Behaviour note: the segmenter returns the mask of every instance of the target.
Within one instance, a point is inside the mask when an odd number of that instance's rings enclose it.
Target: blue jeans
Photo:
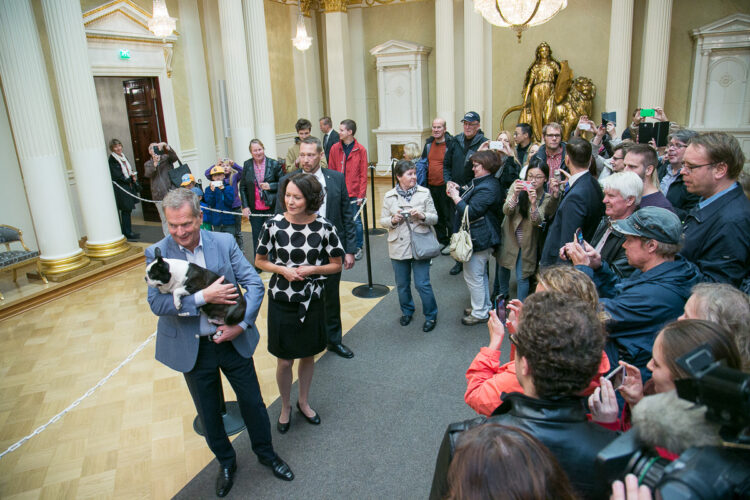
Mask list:
[[[496,272],[494,285],[493,289],[494,295],[509,295],[510,269],[503,267],[496,263]],[[516,264],[517,298],[522,301],[529,295],[529,278],[522,278],[522,252],[519,248]]]
[[[416,260],[412,259],[402,260],[391,259],[396,281],[400,307],[403,315],[408,316],[412,316],[415,311],[415,305],[412,296],[410,283],[412,271],[414,275],[415,287],[419,294],[422,302],[423,312],[426,320],[436,320],[438,308],[430,282],[429,272],[430,268],[430,260]]]
[[[355,218],[356,243],[357,249],[362,249],[364,244],[362,217],[360,213],[360,216]],[[355,203],[352,203],[352,213],[356,214],[358,210],[359,212],[360,206]],[[358,198],[356,197],[349,197],[350,202],[355,202]]]

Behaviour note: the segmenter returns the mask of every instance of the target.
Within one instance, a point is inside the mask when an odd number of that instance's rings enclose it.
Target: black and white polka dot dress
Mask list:
[[[303,281],[290,282],[282,275],[274,273],[269,283],[268,344],[270,353],[283,359],[293,359],[311,356],[323,351],[327,342],[322,297],[325,275],[312,275]],[[256,254],[267,255],[271,263],[287,267],[298,267],[306,265],[318,266],[327,263],[329,257],[344,257],[345,253],[333,225],[320,216],[308,224],[292,224],[280,213],[263,223]]]

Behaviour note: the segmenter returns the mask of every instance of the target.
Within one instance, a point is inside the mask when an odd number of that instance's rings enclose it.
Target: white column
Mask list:
[[[110,254],[109,244],[124,240],[120,227],[110,174],[107,166],[107,152],[103,145],[104,133],[92,74],[88,58],[87,44],[78,0],[43,0],[42,2],[52,63],[54,69],[70,158],[75,175],[77,189],[87,240],[87,247],[91,247],[91,256],[98,256],[103,245],[104,255]],[[129,247],[125,245],[113,253],[124,251]]]
[[[435,0],[435,19],[437,36],[435,41],[436,51],[435,57],[436,71],[436,116],[446,120],[448,131],[453,134],[456,126],[455,93],[454,41],[453,12],[453,0]]]
[[[481,116],[485,135],[489,138],[494,139],[499,131],[499,124],[497,129],[494,128],[493,117],[493,84],[492,64],[483,64],[485,88],[484,89],[484,111]],[[492,61],[492,25],[483,20],[482,24],[484,28],[484,52],[483,56],[485,61]]]
[[[313,123],[313,135],[319,136],[317,125],[318,121],[323,115],[323,107],[319,53],[318,48],[318,36],[317,24],[313,17],[304,17],[304,21],[307,32],[313,39],[312,46],[304,51],[293,49],[294,74],[295,80],[296,100],[298,116],[307,118]],[[290,19],[292,38],[296,35],[298,9],[290,9]]]
[[[650,108],[663,107],[665,98],[667,74],[667,67],[669,56],[669,44],[671,20],[672,0],[648,0],[645,22],[639,92],[639,106]]]
[[[270,75],[270,70],[264,6],[263,2],[255,0],[243,0],[249,59],[251,85],[255,115],[255,122],[256,136],[261,139],[265,147],[266,155],[271,158],[277,158],[276,143],[276,135]]]
[[[339,11],[325,13],[326,33],[327,69],[328,77],[328,101],[330,112],[334,125],[345,119],[352,117],[353,109],[353,89],[351,83],[351,52],[349,46],[350,42],[347,13]]]
[[[254,122],[245,33],[241,0],[219,0],[219,13],[226,82],[229,118],[231,130],[231,156],[233,160],[240,164],[250,157],[249,144],[254,137]]]
[[[75,225],[66,187],[67,183],[62,148],[40,42],[30,0],[0,1],[0,76],[13,132],[29,204],[43,263],[48,271],[54,271],[56,266],[66,264],[68,270],[83,266],[89,262],[78,245]]]
[[[698,72],[699,76],[695,83],[698,83],[698,88],[692,91],[697,93],[696,106],[696,116],[689,126],[694,126],[701,127],[705,126],[705,108],[706,94],[708,87],[708,74],[711,50],[703,47],[700,52],[700,61],[698,62],[699,68]]]
[[[215,141],[214,149],[216,157],[226,157],[230,156],[226,143],[224,125],[223,107],[220,95],[220,81],[224,81],[224,65],[222,53],[220,30],[206,29],[205,33],[209,86],[213,111],[213,126]],[[202,0],[204,26],[220,26],[218,11],[218,6],[214,0]]]
[[[610,27],[608,66],[607,74],[605,111],[610,112],[615,110],[617,119],[617,133],[618,137],[630,124],[630,116],[628,108],[629,94],[633,16],[634,0],[612,0]]]
[[[368,159],[372,155],[369,142],[370,132],[375,126],[370,123],[367,102],[365,75],[366,51],[364,45],[363,8],[349,10],[347,15],[350,28],[351,66],[351,84],[353,96],[353,108],[351,117],[357,124],[357,140],[368,150]]]
[[[474,11],[472,0],[464,0],[464,66],[463,70],[464,78],[464,109],[460,114],[470,111],[476,111],[482,120],[483,130],[486,125],[491,129],[491,124],[484,124],[485,112],[484,104],[485,90],[484,70],[485,66],[491,66],[485,61],[484,52],[484,44],[483,19],[480,14]]]
[[[205,168],[214,163],[216,159],[215,141],[207,78],[208,73],[206,68],[198,8],[196,0],[178,0],[180,29],[182,34],[181,41],[184,45],[186,71],[187,75],[187,86],[194,142],[197,151],[198,165],[193,167],[195,173],[201,175]]]

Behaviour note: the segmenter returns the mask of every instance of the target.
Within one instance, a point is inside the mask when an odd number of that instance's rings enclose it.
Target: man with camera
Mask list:
[[[597,373],[605,340],[605,334],[601,322],[588,304],[559,292],[544,291],[529,296],[522,310],[517,333],[509,336],[510,341],[516,348],[516,375],[524,393],[503,394],[503,402],[489,418],[482,417],[448,425],[437,459],[430,499],[443,498],[447,490],[446,475],[457,441],[463,431],[485,422],[497,423],[520,428],[540,440],[557,458],[576,491],[583,498],[602,498],[608,495],[608,485],[592,473],[597,453],[616,437],[616,433],[587,420],[585,398],[578,395],[586,388]],[[504,333],[503,325],[492,310],[489,326]]]

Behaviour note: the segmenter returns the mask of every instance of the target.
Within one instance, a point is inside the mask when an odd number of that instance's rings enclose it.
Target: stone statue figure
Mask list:
[[[563,128],[563,139],[567,140],[574,129],[581,115],[592,116],[592,105],[597,89],[590,79],[580,76],[574,80],[572,72],[566,61],[559,62],[553,58],[551,48],[547,42],[543,42],[536,48],[536,58],[527,70],[522,95],[523,99],[522,104],[506,109],[501,121],[501,128],[505,129],[504,122],[510,112],[521,111],[518,122],[531,124],[534,142],[542,142],[542,130],[544,125],[553,121],[560,123]]]

